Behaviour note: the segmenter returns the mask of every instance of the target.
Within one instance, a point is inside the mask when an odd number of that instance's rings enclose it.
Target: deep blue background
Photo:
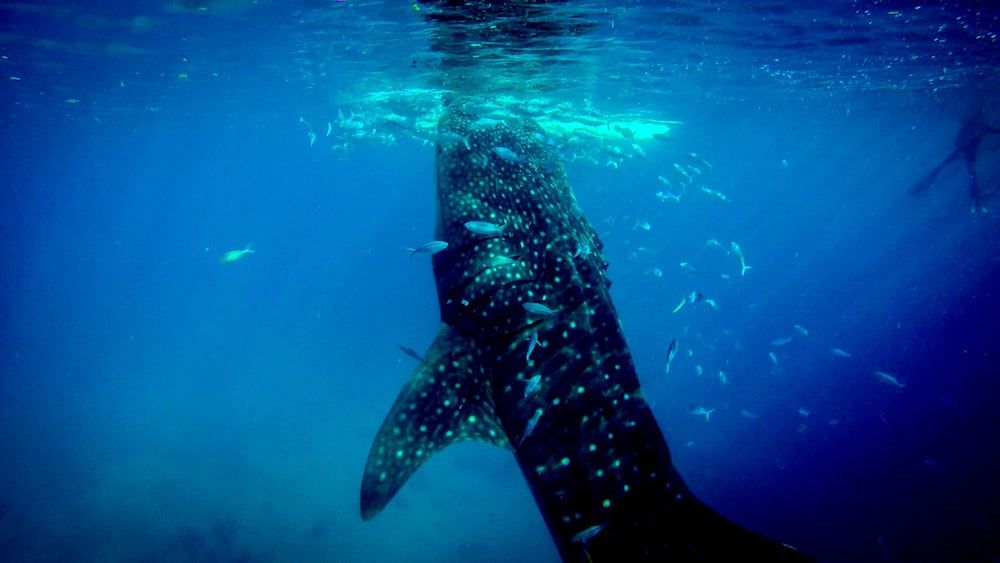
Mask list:
[[[27,62],[39,48],[29,41],[7,42],[4,76],[0,188],[0,558],[12,561],[374,561],[555,561],[557,554],[509,453],[480,445],[457,445],[428,462],[376,520],[362,524],[357,508],[360,478],[370,441],[414,364],[395,345],[424,349],[437,329],[437,309],[428,260],[404,251],[431,238],[434,218],[433,149],[408,138],[391,147],[359,144],[343,159],[330,152],[327,138],[310,147],[299,117],[325,124],[338,110],[322,94],[277,79],[278,69],[198,81],[176,78],[181,61],[136,73],[131,61],[53,69]],[[647,158],[612,168],[575,162],[566,166],[583,210],[605,239],[615,300],[643,383],[683,475],[698,496],[729,517],[827,561],[950,561],[995,559],[1000,511],[998,431],[999,248],[996,213],[969,215],[964,173],[958,165],[945,170],[929,194],[913,199],[906,188],[948,153],[962,117],[977,101],[964,90],[915,103],[910,93],[834,93],[822,100],[756,90],[743,97],[707,100],[694,88],[681,97],[646,100],[645,107],[682,122],[673,141],[646,143]],[[701,181],[733,199],[730,205],[698,192],[664,204],[657,179],[692,151],[713,163]],[[999,176],[997,142],[987,141],[980,160],[981,176],[992,187]],[[719,303],[718,314],[701,305],[670,313],[682,296],[696,289]],[[753,269],[740,278],[737,258],[705,243],[738,241]],[[219,255],[249,244],[257,251],[237,263],[219,264]],[[662,367],[670,338],[678,338],[682,351],[666,376]],[[907,385],[900,390],[880,382],[873,371],[889,372]],[[112,96],[130,96],[128,113],[110,111]],[[688,412],[694,404],[716,409],[709,421]],[[688,276],[677,265],[686,260],[706,273]],[[164,32],[160,46],[184,45]],[[233,48],[255,56],[253,41]],[[171,16],[198,29],[207,22]]]

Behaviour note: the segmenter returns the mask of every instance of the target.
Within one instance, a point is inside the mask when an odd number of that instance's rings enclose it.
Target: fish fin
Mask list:
[[[364,472],[361,491],[361,512],[364,520],[370,519],[383,509],[405,483],[427,459],[450,444],[462,441],[479,441],[514,450],[495,412],[491,389],[472,342],[445,324],[424,357],[425,361],[418,366],[400,393],[378,432],[372,445]]]

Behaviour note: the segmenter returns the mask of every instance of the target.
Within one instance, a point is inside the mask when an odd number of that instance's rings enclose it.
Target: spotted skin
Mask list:
[[[673,466],[667,444],[645,400],[611,298],[600,238],[578,207],[562,166],[544,145],[542,130],[531,120],[508,120],[487,128],[469,128],[476,115],[462,111],[463,101],[454,102],[438,127],[458,133],[469,141],[443,144],[437,152],[438,216],[435,239],[450,241],[448,248],[432,257],[443,325],[434,343],[393,406],[372,446],[362,483],[361,508],[365,520],[378,513],[419,466],[435,452],[459,440],[479,440],[512,449],[560,553],[565,561],[686,560],[722,560],[760,555],[770,561],[809,560],[795,550],[763,538],[724,519],[693,496]],[[496,236],[476,234],[463,226],[471,220],[507,226]],[[524,303],[545,304],[555,315],[540,317],[525,310]],[[536,333],[539,341],[526,361],[524,345]],[[494,147],[505,147],[519,156],[518,160],[500,157]],[[525,394],[525,382],[540,376],[533,393]],[[586,244],[592,252],[576,254]]]

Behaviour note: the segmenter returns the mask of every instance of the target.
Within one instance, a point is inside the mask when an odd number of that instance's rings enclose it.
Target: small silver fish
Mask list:
[[[769,352],[769,357],[772,363],[776,366],[778,366],[778,361],[777,357],[774,352]]]
[[[699,269],[691,264],[687,262],[681,262],[679,265],[683,271],[689,274],[698,275],[703,275],[704,272]]]
[[[906,384],[901,382],[893,376],[885,372],[876,370],[874,373],[882,382],[889,384],[897,388],[901,389],[906,387]]]
[[[242,259],[244,256],[257,252],[253,250],[249,244],[244,249],[240,250],[228,251],[219,258],[219,263],[230,263]]]
[[[502,120],[493,119],[488,117],[480,117],[474,121],[469,125],[469,129],[473,131],[480,130],[491,129],[504,123]]]
[[[497,146],[492,148],[492,152],[500,158],[505,161],[512,163],[519,163],[523,160],[519,155],[512,150],[506,147],[501,146]]]
[[[434,240],[423,244],[415,248],[407,248],[410,252],[410,259],[417,253],[435,254],[443,250],[448,247],[449,243],[442,241],[438,241]]]
[[[528,312],[539,316],[548,317],[554,316],[557,313],[552,309],[544,304],[532,302],[526,302],[522,304],[524,309]]]
[[[450,130],[439,130],[432,140],[436,145],[441,145],[458,142],[462,142],[467,150],[471,149],[468,138]]]
[[[706,245],[711,246],[715,246],[724,250],[728,253],[729,251],[721,242],[716,239],[712,238],[714,239],[709,239],[706,243]]]
[[[606,525],[606,523],[602,523],[602,524],[591,526],[584,529],[574,535],[570,538],[571,543],[582,543],[584,544],[590,539],[597,535]]]
[[[541,375],[535,375],[526,382],[526,386],[524,392],[524,397],[527,398],[537,387],[540,381]]]
[[[419,362],[423,362],[423,357],[412,348],[408,346],[401,344],[396,343],[396,346],[404,353]]]
[[[668,348],[667,355],[667,359],[665,368],[665,372],[669,375],[670,367],[671,363],[677,353],[679,347],[677,339],[672,339]]]
[[[503,267],[512,265],[517,264],[518,261],[514,259],[507,256],[501,255],[497,255],[492,257],[487,260],[487,265],[494,267]]]
[[[483,221],[469,221],[464,224],[466,229],[476,234],[488,236],[501,236],[503,231],[507,225],[505,224],[499,226],[494,223]]]
[[[783,337],[772,340],[771,345],[776,347],[786,345],[792,341],[792,337]]]
[[[660,191],[655,194],[661,201],[674,200],[678,203],[680,202],[681,195],[672,193],[671,191]]]
[[[746,265],[745,258],[739,245],[735,242],[731,241],[730,247],[739,259],[741,267],[741,276],[745,276],[746,271],[752,268]]]
[[[849,358],[853,356],[849,353],[839,348],[832,348],[831,353],[836,356],[847,358]]]
[[[536,347],[538,343],[538,332],[533,332],[530,338],[528,349],[526,355],[526,361],[530,361],[530,357],[532,353]]]
[[[727,203],[731,203],[732,201],[727,195],[719,191],[715,190],[703,186],[699,189],[705,193],[714,197],[722,201]]]
[[[535,413],[531,419],[529,420],[521,437],[518,442],[517,447],[519,447],[523,442],[532,432],[535,428],[539,420],[543,413],[543,409],[536,409]]]
[[[695,153],[688,153],[688,157],[697,162],[705,166],[710,170],[712,170],[713,166],[712,164]]]
[[[688,302],[686,297],[682,297],[682,299],[678,305],[674,308],[672,312],[676,313]]]
[[[701,406],[696,406],[690,410],[690,413],[697,416],[702,415],[706,417],[706,421],[710,421],[710,415],[717,409],[707,409]]]
[[[551,147],[557,146],[557,142],[551,137],[543,133],[539,132],[533,132],[532,136],[541,143]]]
[[[692,179],[686,170],[678,163],[673,164],[674,169],[678,172],[690,183]]]
[[[792,327],[797,331],[803,336],[807,336],[809,335],[809,331],[804,327],[800,325],[796,324]]]

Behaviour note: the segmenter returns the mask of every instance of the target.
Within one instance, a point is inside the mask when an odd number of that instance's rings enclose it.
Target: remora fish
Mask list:
[[[512,450],[563,561],[726,560],[808,561],[800,552],[737,526],[692,495],[674,466],[664,437],[643,395],[610,295],[602,244],[593,226],[579,213],[574,213],[575,201],[564,171],[544,172],[536,164],[552,157],[534,134],[542,131],[531,119],[513,119],[488,130],[469,131],[476,115],[462,110],[463,100],[451,103],[439,126],[469,137],[469,149],[457,144],[437,146],[438,210],[435,239],[452,241],[451,252],[432,255],[442,323],[436,339],[391,408],[375,438],[363,476],[360,499],[362,517],[367,520],[379,513],[427,458],[451,444],[472,439]],[[527,371],[522,343],[525,333],[540,321],[522,306],[544,295],[561,305],[559,314],[546,320],[548,345],[534,352],[541,360]],[[524,165],[508,172],[475,164],[497,146],[508,147],[522,157]],[[509,236],[484,238],[466,229],[465,222],[488,215],[510,225]],[[480,267],[492,255],[518,255],[526,258],[501,270]],[[580,241],[586,241],[592,252],[568,261]],[[539,374],[541,383],[526,397],[524,381]],[[530,226],[546,225],[544,232]]]

